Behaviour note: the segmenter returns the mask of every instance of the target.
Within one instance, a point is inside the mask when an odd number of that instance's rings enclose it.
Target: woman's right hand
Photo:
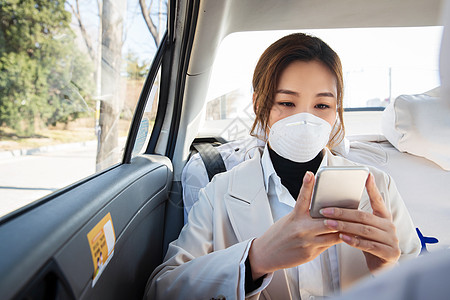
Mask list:
[[[292,211],[272,225],[261,237],[255,239],[252,244],[249,252],[249,256],[252,272],[252,276],[255,280],[268,273],[281,269],[293,267],[303,264],[312,260],[328,248],[341,242],[339,235],[336,231],[325,226],[322,219],[314,219],[310,217],[309,210],[315,179],[311,172],[307,172],[304,177],[302,187],[298,196],[296,205]]]

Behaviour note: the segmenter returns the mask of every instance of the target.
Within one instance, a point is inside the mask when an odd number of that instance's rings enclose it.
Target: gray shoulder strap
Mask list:
[[[203,162],[206,168],[208,176],[210,181],[216,174],[221,173],[227,171],[223,160],[218,150],[209,143],[201,143],[199,144],[194,144],[193,147],[198,151]]]

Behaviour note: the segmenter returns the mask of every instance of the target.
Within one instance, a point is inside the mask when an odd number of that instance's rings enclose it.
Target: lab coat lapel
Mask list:
[[[260,159],[259,151],[253,158],[234,168],[230,181],[228,192],[224,197],[225,204],[230,221],[236,236],[239,242],[261,236],[273,223],[273,219],[263,180],[263,174]],[[269,295],[269,299],[291,299],[285,271],[280,269],[274,273],[272,280],[268,287],[262,292]]]
[[[253,158],[237,166],[232,170],[232,174],[230,180],[228,192],[224,197],[224,199],[228,215],[234,231],[239,242],[252,238],[261,236],[273,223],[273,218],[271,212],[267,195],[264,186],[262,168],[260,162],[260,155],[258,152]]]

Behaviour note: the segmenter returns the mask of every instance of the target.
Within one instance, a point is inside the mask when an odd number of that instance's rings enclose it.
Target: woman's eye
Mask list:
[[[318,104],[314,107],[321,109],[325,109],[330,108],[330,106],[325,104]]]
[[[277,104],[288,107],[293,107],[294,105],[294,103],[290,102],[280,102]]]

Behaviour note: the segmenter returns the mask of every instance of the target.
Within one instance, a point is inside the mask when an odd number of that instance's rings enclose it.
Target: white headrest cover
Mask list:
[[[405,152],[426,158],[434,162],[446,170],[450,171],[450,109],[443,100],[423,94],[419,95],[401,95],[388,105],[382,115],[382,132],[389,142],[400,151]]]

